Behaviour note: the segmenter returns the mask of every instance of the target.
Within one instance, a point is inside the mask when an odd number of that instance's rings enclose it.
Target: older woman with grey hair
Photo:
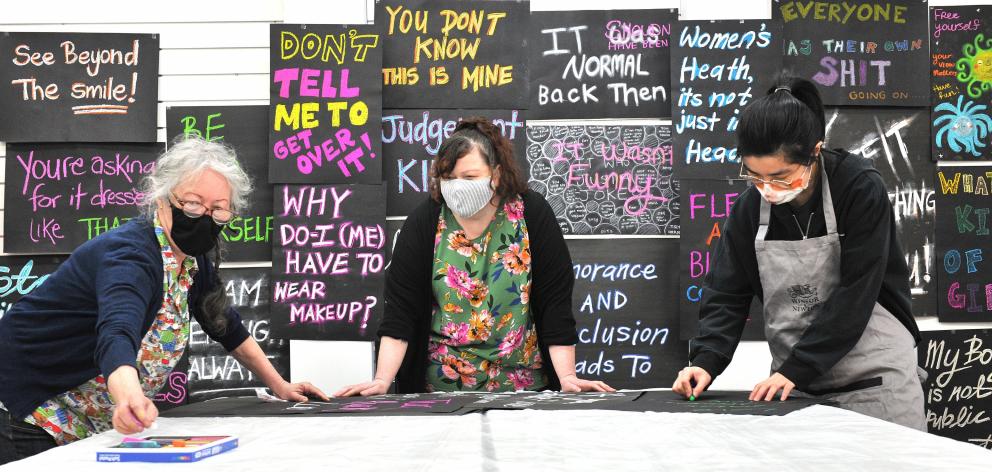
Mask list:
[[[80,246],[41,286],[15,304],[0,322],[0,465],[113,428],[126,435],[149,428],[159,413],[150,399],[163,385],[188,344],[190,317],[197,319],[208,335],[220,343],[282,399],[305,401],[307,394],[327,399],[323,392],[308,383],[289,383],[280,377],[229,304],[218,274],[218,235],[244,205],[252,184],[229,147],[194,137],[175,143],[158,161],[144,183],[143,215]],[[213,261],[206,257],[213,250]]]

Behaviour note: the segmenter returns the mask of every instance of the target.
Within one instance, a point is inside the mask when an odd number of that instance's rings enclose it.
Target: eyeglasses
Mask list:
[[[237,215],[232,211],[227,209],[219,208],[209,209],[201,203],[196,201],[190,201],[181,199],[173,193],[173,196],[179,204],[180,208],[187,217],[194,218],[199,218],[209,213],[214,222],[221,226],[228,224]]]
[[[748,180],[755,185],[768,185],[782,189],[787,190],[792,188],[794,183],[800,179],[804,180],[808,177],[812,164],[806,166],[802,176],[798,178],[784,179],[776,179],[766,180],[750,174],[750,171],[745,168],[743,161],[742,160],[741,169],[739,175],[742,178]]]

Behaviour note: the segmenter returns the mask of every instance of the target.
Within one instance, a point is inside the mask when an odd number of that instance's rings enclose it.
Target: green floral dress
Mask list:
[[[187,257],[181,265],[177,260],[156,215],[154,222],[155,233],[161,248],[164,272],[162,305],[149,330],[142,340],[135,363],[142,389],[149,398],[153,398],[165,383],[169,375],[182,356],[189,338],[189,319],[188,292],[198,268],[194,257]],[[92,379],[43,403],[28,416],[24,421],[42,428],[50,434],[58,445],[64,445],[112,429],[112,418],[114,405],[103,374]]]
[[[429,347],[428,390],[433,391],[476,390],[497,391],[536,390],[547,386],[534,322],[529,306],[529,294],[531,283],[531,259],[528,233],[523,214],[523,202],[518,198],[502,204],[487,228],[478,238],[470,240],[446,205],[442,205],[435,241],[435,253],[433,290],[435,301]]]

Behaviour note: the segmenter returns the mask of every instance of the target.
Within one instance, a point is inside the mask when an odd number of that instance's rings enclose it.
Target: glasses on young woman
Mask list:
[[[214,222],[219,225],[226,225],[238,215],[230,210],[221,208],[209,209],[200,202],[191,200],[183,200],[174,194],[173,196],[179,204],[179,206],[185,215],[191,218],[199,218],[209,213]]]
[[[745,167],[743,162],[742,162],[739,176],[755,185],[767,185],[785,190],[792,189],[795,183],[806,180],[811,169],[812,163],[806,166],[801,176],[787,179],[771,179],[769,180],[763,179],[754,175]]]

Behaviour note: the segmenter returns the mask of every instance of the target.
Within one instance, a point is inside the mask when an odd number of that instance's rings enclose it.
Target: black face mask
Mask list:
[[[204,215],[198,218],[192,218],[188,216],[180,209],[172,205],[172,221],[171,236],[180,251],[191,256],[198,256],[208,253],[217,243],[217,239],[223,227],[216,224],[210,216]]]

